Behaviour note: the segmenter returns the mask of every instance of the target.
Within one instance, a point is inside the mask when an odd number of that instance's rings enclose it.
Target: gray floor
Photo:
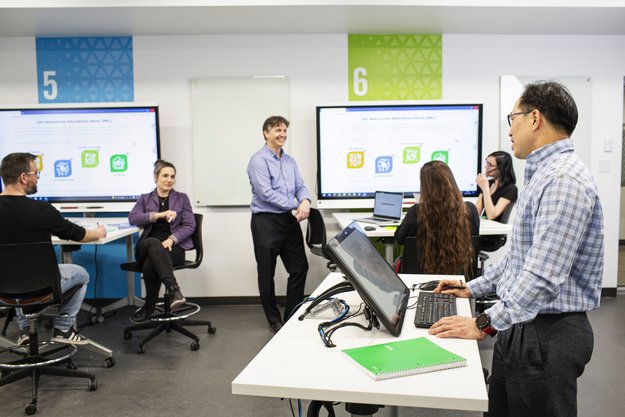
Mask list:
[[[191,351],[186,338],[173,334],[161,336],[147,345],[145,355],[136,354],[138,332],[130,341],[122,340],[122,328],[128,324],[127,315],[130,309],[122,310],[101,324],[86,326],[83,333],[114,350],[117,364],[114,368],[102,369],[102,357],[79,351],[75,358],[80,368],[95,371],[98,381],[98,391],[88,393],[86,380],[48,377],[42,377],[38,412],[39,416],[140,416],[291,416],[289,401],[270,398],[236,396],[231,394],[230,383],[234,378],[272,336],[259,306],[205,306],[198,316],[212,321],[217,330],[216,335],[208,335],[204,327],[198,329],[201,347],[199,351]],[[596,337],[596,345],[592,361],[580,381],[579,416],[621,416],[625,407],[625,329],[620,318],[625,317],[625,294],[615,298],[603,298],[601,309],[590,314]],[[23,408],[30,399],[30,381],[24,380],[0,388],[0,416],[23,415]],[[401,408],[400,416],[478,416],[482,413]],[[480,342],[484,364],[488,365],[492,354],[492,341]],[[337,416],[347,416],[343,405],[337,405]],[[386,410],[381,410],[376,416],[388,415]],[[308,405],[304,402],[304,416]],[[16,336],[12,325],[11,336]],[[303,373],[307,364],[301,364]]]

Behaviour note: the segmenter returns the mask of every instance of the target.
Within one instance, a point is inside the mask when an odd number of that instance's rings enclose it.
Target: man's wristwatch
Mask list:
[[[477,327],[484,332],[492,337],[493,336],[497,334],[497,330],[492,327],[491,326],[491,321],[489,315],[484,312],[482,313],[476,317],[475,322]]]

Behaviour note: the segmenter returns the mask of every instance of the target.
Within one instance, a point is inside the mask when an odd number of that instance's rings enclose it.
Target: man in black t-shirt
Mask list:
[[[5,187],[0,195],[0,233],[0,243],[23,243],[51,241],[52,233],[62,239],[87,242],[106,237],[106,228],[101,225],[94,229],[85,229],[65,219],[53,206],[48,203],[31,199],[27,195],[36,194],[39,171],[36,163],[37,157],[29,153],[12,153],[3,158],[0,167],[0,174]],[[60,264],[61,290],[64,292],[81,283],[81,289],[74,294],[72,298],[61,306],[62,317],[55,317],[52,341],[70,344],[86,344],[87,340],[74,332],[72,326],[86,292],[89,276],[85,268],[72,264]],[[21,334],[16,344],[21,345],[28,343],[28,322],[24,316],[18,313],[17,320]]]

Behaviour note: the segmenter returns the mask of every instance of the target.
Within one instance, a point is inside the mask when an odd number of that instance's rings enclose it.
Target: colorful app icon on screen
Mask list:
[[[440,151],[435,151],[432,153],[431,160],[434,161],[439,161],[443,162],[447,164],[449,163],[449,156],[448,151],[444,150],[438,150]]]
[[[350,169],[355,169],[362,168],[364,165],[364,152],[360,151],[356,151],[352,152],[347,153],[347,168]]]
[[[393,160],[392,156],[380,156],[376,158],[375,165],[375,173],[389,173],[392,171],[393,167]]]
[[[420,160],[420,152],[421,148],[418,146],[408,146],[403,149],[403,163],[406,164],[417,164]]]
[[[41,172],[43,169],[43,159],[42,155],[36,155],[36,159],[37,169]]]
[[[99,154],[97,150],[84,150],[81,155],[81,159],[82,167],[85,168],[94,168],[98,166],[99,164]]]
[[[58,160],[54,162],[54,176],[58,178],[62,178],[69,177],[72,175],[72,165],[71,160]]]
[[[123,172],[127,170],[128,168],[128,164],[127,155],[123,154],[115,154],[110,157],[110,168],[111,172]]]

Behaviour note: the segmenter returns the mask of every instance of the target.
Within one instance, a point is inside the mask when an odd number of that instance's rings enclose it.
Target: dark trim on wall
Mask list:
[[[619,246],[625,246],[625,240],[621,239],[620,241],[619,239]]]

